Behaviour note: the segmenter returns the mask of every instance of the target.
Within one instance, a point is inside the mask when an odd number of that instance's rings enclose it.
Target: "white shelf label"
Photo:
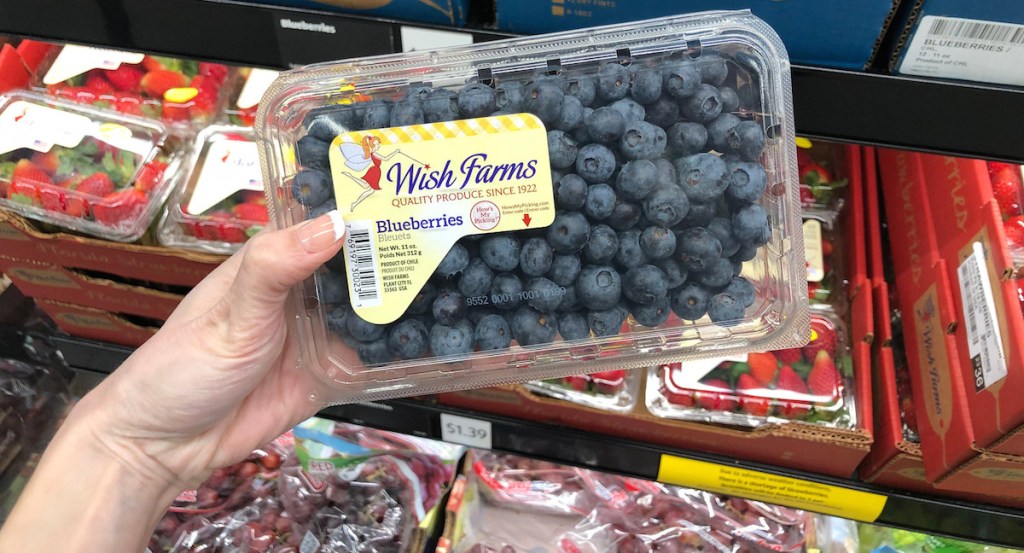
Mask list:
[[[440,415],[441,427],[441,439],[447,442],[484,449],[492,449],[492,429],[491,422],[444,413],[443,413]]]
[[[1024,25],[935,16],[925,16],[921,21],[901,62],[899,71],[905,74],[959,79],[1013,85],[1024,85]]]
[[[985,255],[983,245],[976,241],[973,245],[973,252],[960,264],[958,271],[968,342],[976,392],[980,392],[1007,376],[1007,369],[996,315],[993,291],[985,267]]]

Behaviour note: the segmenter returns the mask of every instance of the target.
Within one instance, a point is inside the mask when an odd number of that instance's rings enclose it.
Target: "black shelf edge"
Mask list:
[[[1024,511],[922,495],[874,486],[850,479],[841,479],[703,453],[670,448],[591,433],[576,429],[439,405],[424,400],[405,399],[333,406],[320,411],[319,416],[402,433],[442,440],[441,415],[454,415],[489,423],[492,448],[501,451],[649,479],[657,479],[663,455],[712,463],[720,466],[757,471],[771,475],[794,478],[802,481],[884,496],[885,504],[874,523],[943,536],[1004,546],[1019,546],[1024,530]],[[78,369],[110,373],[132,353],[133,348],[55,334],[51,339],[71,366]]]
[[[221,61],[229,63],[279,68],[344,58],[393,53],[401,49],[401,26],[437,29],[471,34],[475,43],[504,38],[510,34],[478,29],[444,27],[294,8],[208,0],[163,0],[159,2],[126,2],[111,0],[84,0],[71,3],[60,0],[6,0],[0,19],[0,33]],[[802,66],[793,66],[796,131],[810,137],[1024,163],[1020,129],[1024,128],[1024,89]],[[285,29],[281,23],[283,19],[300,20],[327,31]]]

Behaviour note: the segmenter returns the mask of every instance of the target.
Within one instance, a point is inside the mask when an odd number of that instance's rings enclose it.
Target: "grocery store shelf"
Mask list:
[[[305,63],[402,51],[402,26],[411,26],[471,34],[475,43],[509,36],[491,31],[415,25],[389,20],[283,7],[205,0],[163,0],[159,2],[127,2],[111,0],[86,0],[70,3],[59,0],[6,0],[0,20],[0,33],[209,59],[231,63],[282,68]],[[796,125],[798,133],[813,137],[1011,161],[1024,161],[1024,148],[1020,140],[1020,129],[1024,127],[1024,89],[800,66],[793,68]],[[335,32],[304,31],[281,27],[284,18],[325,25]]]
[[[874,523],[1005,546],[1019,546],[1024,530],[1024,512],[881,488],[853,480],[839,479],[700,453],[669,448],[580,431],[568,428],[437,405],[424,400],[406,399],[329,407],[321,412],[321,416],[403,433],[437,439],[452,438],[453,427],[450,419],[443,424],[442,417],[462,417],[455,422],[487,429],[483,437],[477,432],[462,442],[470,445],[477,439],[483,439],[492,449],[650,479],[664,478],[668,461],[686,460],[710,463],[707,467],[754,471],[769,478],[782,477],[796,479],[796,486],[813,486],[830,497],[822,503],[824,512],[833,507],[850,508],[852,503],[877,501],[884,504]],[[64,336],[54,336],[53,340],[73,368],[110,373],[132,352],[131,348]]]

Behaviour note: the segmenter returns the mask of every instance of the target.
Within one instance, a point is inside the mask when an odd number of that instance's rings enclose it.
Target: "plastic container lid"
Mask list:
[[[707,359],[664,365],[650,370],[646,396],[647,407],[652,414],[666,418],[755,427],[763,424],[801,421],[839,428],[857,428],[857,415],[852,396],[852,361],[848,335],[842,322],[830,311],[816,308],[811,317],[811,340],[806,346],[771,352],[742,354],[721,359]]]
[[[799,214],[789,63],[776,33],[748,12],[712,12],[535,37],[312,66],[283,74],[266,93],[255,123],[272,216],[282,228],[337,207],[348,224],[345,251],[296,291],[296,330],[306,365],[333,387],[317,400],[335,402],[426,393],[616,369],[635,368],[691,357],[799,346],[807,340],[807,297]]]
[[[94,236],[125,242],[135,241],[143,235],[171,188],[171,182],[179,163],[161,150],[168,133],[160,122],[113,113],[58,100],[39,94],[19,91],[0,96],[0,207],[30,218]]]
[[[237,88],[237,92],[229,97],[224,109],[228,121],[233,125],[250,127],[254,124],[259,103],[267,89],[280,73],[276,71],[259,68],[242,68],[238,70],[243,80],[241,86]]]
[[[568,376],[562,378],[528,382],[524,386],[534,393],[604,410],[619,412],[631,411],[636,404],[640,383],[644,375],[644,370],[623,370],[619,369],[598,372],[591,374],[583,374]]]
[[[164,245],[206,252],[229,254],[237,250],[246,240],[265,226],[269,220],[256,143],[251,128],[212,125],[199,134],[192,149],[188,170],[166,208],[160,224],[159,240]]]

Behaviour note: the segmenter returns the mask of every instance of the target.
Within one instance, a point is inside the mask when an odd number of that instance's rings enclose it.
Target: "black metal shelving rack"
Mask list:
[[[412,25],[391,20],[227,1],[201,0],[76,0],[5,0],[0,19],[0,33],[275,68],[350,57],[384,54],[402,51],[402,26],[424,27],[470,34],[475,43],[507,37],[493,31]],[[1019,162],[1024,163],[1024,89],[801,66],[793,66],[795,124],[800,135],[835,140]],[[1024,512],[875,487],[853,480],[839,479],[603,436],[567,428],[440,406],[419,400],[398,400],[330,407],[321,415],[430,438],[443,438],[442,416],[460,416],[488,425],[490,446],[504,451],[655,479],[667,457],[708,462],[713,466],[754,470],[772,477],[786,477],[807,485],[823,485],[884,501],[875,523],[1007,546],[1024,544]],[[131,348],[57,335],[55,340],[72,367],[109,374],[132,352]],[[282,27],[283,18],[324,24],[335,32],[299,31]]]

